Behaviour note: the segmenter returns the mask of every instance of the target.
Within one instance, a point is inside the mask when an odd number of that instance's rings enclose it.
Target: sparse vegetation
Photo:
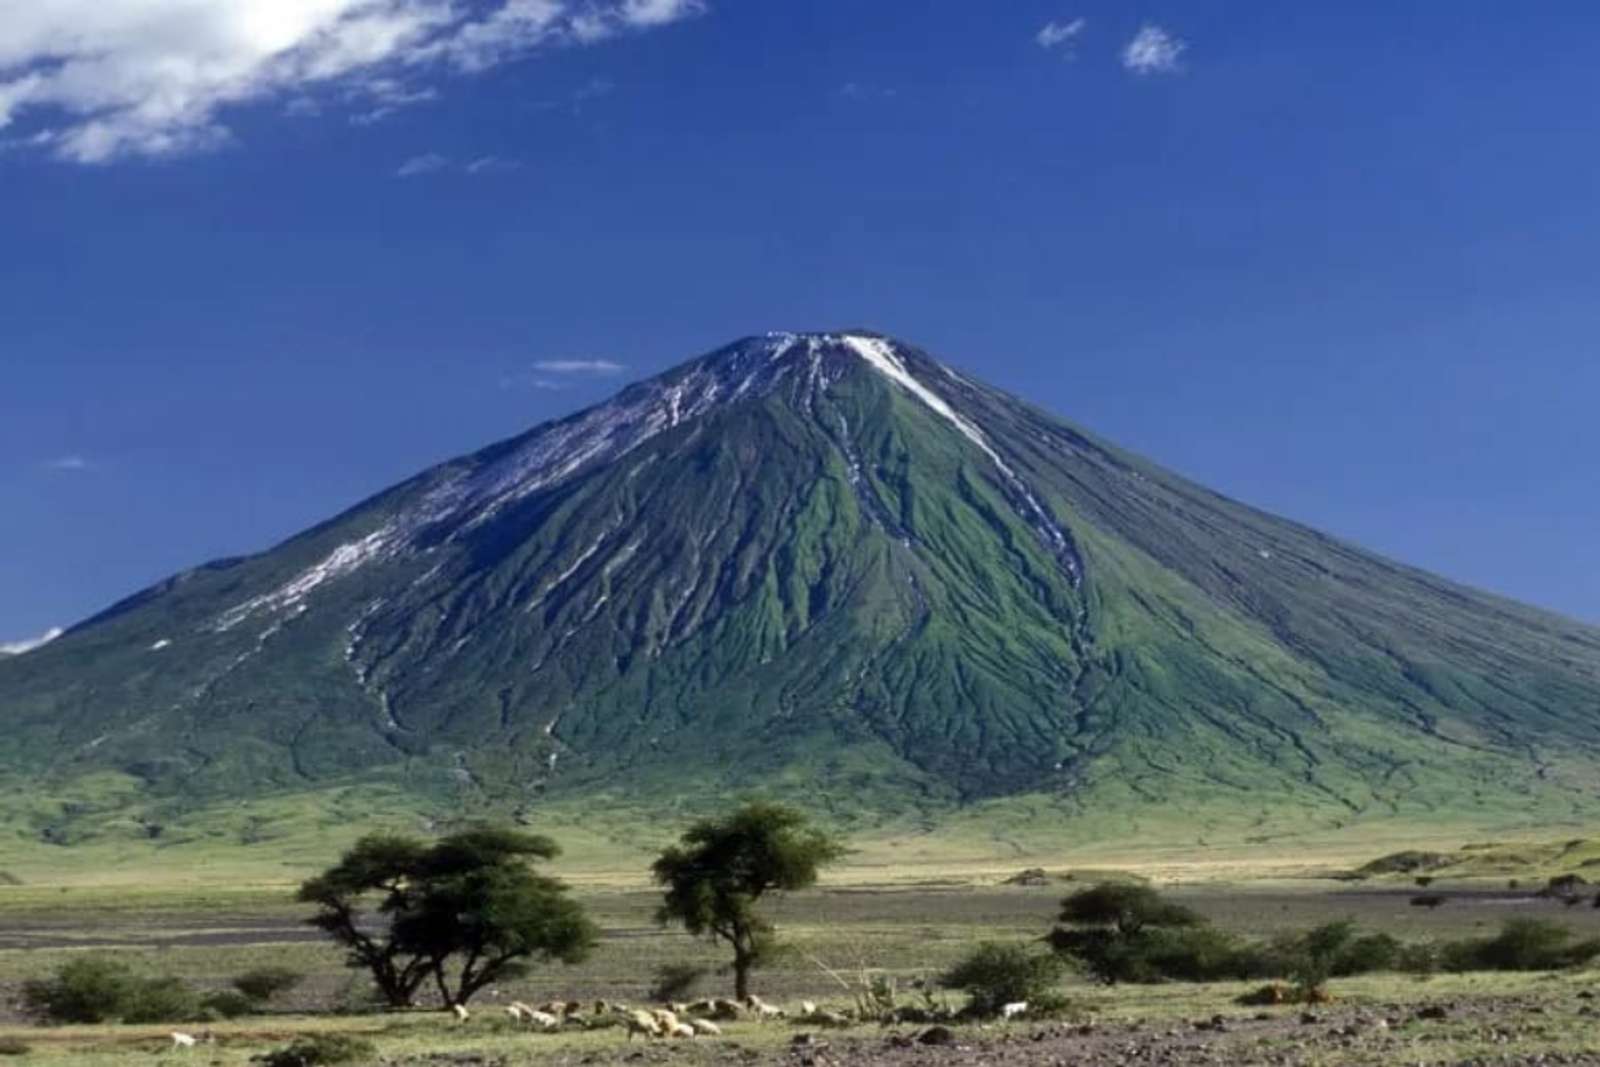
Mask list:
[[[318,1067],[368,1061],[377,1058],[377,1048],[369,1041],[352,1036],[332,1034],[328,1035],[313,1035],[297,1039],[288,1045],[264,1054],[257,1061],[265,1067]]]
[[[350,965],[366,969],[391,1007],[411,1007],[423,982],[432,980],[444,1005],[463,1005],[488,984],[520,975],[527,960],[538,959],[575,963],[586,957],[599,933],[557,880],[533,873],[527,862],[559,855],[559,849],[550,839],[504,830],[482,829],[457,833],[429,846],[406,837],[375,835],[363,839],[333,868],[303,884],[298,898],[319,908],[311,921],[347,950]],[[374,913],[387,923],[387,930],[373,931],[360,907],[375,897]]]
[[[25,1009],[37,1018],[54,1023],[98,1023],[105,1022],[146,1023],[196,1019],[202,1007],[194,990],[173,976],[139,976],[126,963],[104,956],[89,956],[64,963],[52,978],[25,982],[22,992]]]
[[[801,889],[814,884],[821,868],[843,856],[843,845],[829,835],[807,827],[807,819],[799,812],[773,804],[752,803],[723,818],[698,822],[683,835],[681,844],[665,850],[652,867],[655,881],[666,889],[657,917],[660,924],[679,923],[693,936],[708,936],[732,948],[736,998],[745,999],[750,993],[750,972],[770,959],[777,947],[773,924],[756,910],[761,898],[770,893]]]
[[[1460,941],[1445,945],[1440,954],[1442,969],[1454,971],[1552,971],[1583,965],[1600,955],[1600,939],[1590,939],[1574,942],[1572,930],[1562,924],[1546,920],[1520,918],[1507,921],[1498,935],[1491,938]]]
[[[1058,955],[1038,951],[1025,944],[1007,943],[983,943],[940,977],[940,985],[963,992],[968,996],[965,1012],[973,1017],[990,1018],[999,1015],[1005,1004],[1028,1003],[1030,1013],[1037,1015],[1057,1010],[1065,1003],[1058,987],[1066,967]]]
[[[304,979],[304,973],[287,968],[270,966],[253,969],[235,977],[232,982],[234,989],[255,1003],[263,1004],[299,985]]]

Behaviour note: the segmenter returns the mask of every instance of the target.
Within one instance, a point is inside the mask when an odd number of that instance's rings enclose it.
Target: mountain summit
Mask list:
[[[383,784],[422,813],[589,802],[696,804],[744,788],[794,795],[845,820],[981,809],[1004,798],[1038,798],[1064,834],[1117,817],[1266,830],[1302,821],[1594,814],[1600,754],[1600,631],[1444,581],[1218,496],[878,333],[770,334],[744,340],[623,390],[609,401],[426,472],[259,556],[207,564],[138,594],[32,652],[0,661],[0,768],[50,803],[15,804],[16,829],[57,841],[157,832],[246,803]]]

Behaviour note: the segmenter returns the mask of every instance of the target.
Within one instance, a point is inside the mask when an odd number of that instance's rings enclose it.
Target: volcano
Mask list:
[[[625,389],[604,403],[425,472],[260,555],[208,563],[139,593],[29,653],[0,658],[0,758],[15,831],[63,844],[113,835],[156,836],[232,806],[382,783],[422,813],[605,802],[706,804],[743,789],[794,797],[848,821],[977,809],[1000,798],[1040,798],[1062,828],[1155,810],[1198,826],[1470,818],[1494,811],[1547,819],[1600,812],[1600,630],[1440,579],[1211,492],[885,335],[847,333],[766,335],[742,340]]]

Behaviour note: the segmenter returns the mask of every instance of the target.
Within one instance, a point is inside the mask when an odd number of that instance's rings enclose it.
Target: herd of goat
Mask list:
[[[751,994],[741,1002],[717,998],[653,1009],[635,1009],[605,1001],[596,1001],[587,1020],[583,1003],[572,1001],[552,1001],[535,1007],[519,1001],[506,1005],[504,1010],[513,1020],[534,1029],[552,1032],[571,1025],[591,1026],[595,1020],[612,1020],[625,1029],[630,1042],[635,1035],[656,1039],[690,1039],[721,1036],[722,1028],[717,1024],[742,1018],[775,1019],[787,1017],[785,1011]],[[800,1020],[825,1025],[841,1026],[851,1024],[847,1016],[818,1007],[809,1000],[801,1003]],[[171,1035],[173,1048],[192,1048],[211,1039],[209,1033],[200,1037],[175,1030]],[[464,1005],[456,1004],[451,1009],[459,1023],[468,1023],[473,1015]]]
[[[673,1004],[666,1008],[636,1009],[599,1000],[593,1005],[593,1018],[613,1018],[625,1028],[630,1042],[635,1035],[660,1039],[692,1039],[704,1036],[721,1036],[722,1030],[718,1023],[735,1020],[747,1015],[757,1018],[782,1018],[784,1011],[753,995],[740,1002],[721,999],[707,999],[685,1004]],[[553,1001],[536,1007],[520,1002],[509,1003],[504,1009],[514,1020],[542,1030],[555,1031],[571,1022],[583,1023],[584,1005],[571,1001]],[[824,1022],[820,1016],[833,1014],[820,1011],[813,1003],[802,1004],[802,1015]],[[465,1023],[469,1017],[465,1008],[458,1005],[455,1009],[458,1020]],[[842,1014],[837,1022],[849,1023]]]

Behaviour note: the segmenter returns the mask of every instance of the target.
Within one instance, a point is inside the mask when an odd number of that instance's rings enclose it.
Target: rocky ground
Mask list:
[[[854,1067],[865,1064],[918,1067],[958,1064],[1028,1067],[1170,1067],[1213,1064],[1222,1067],[1258,1067],[1428,1064],[1454,1067],[1600,1065],[1600,1010],[1581,994],[1558,1003],[1538,997],[1487,998],[1422,1004],[1245,1011],[1183,1021],[1013,1024],[1008,1026],[896,1028],[838,1033],[798,1031],[780,1048],[754,1048],[736,1041],[642,1045],[536,1061],[596,1067],[609,1064],[739,1064],[751,1067]],[[438,1054],[395,1062],[396,1067],[515,1067],[521,1060],[496,1056]]]

